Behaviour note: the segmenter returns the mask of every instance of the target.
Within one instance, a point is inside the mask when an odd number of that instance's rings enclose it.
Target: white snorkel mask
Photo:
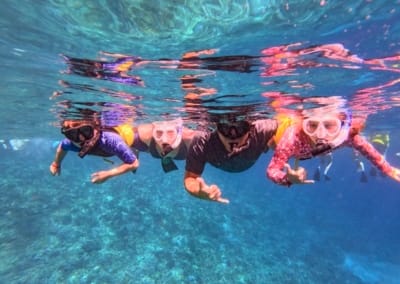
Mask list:
[[[328,152],[342,145],[348,138],[351,126],[351,122],[352,120],[350,111],[344,109],[340,109],[333,112],[325,112],[321,115],[313,114],[306,115],[302,123],[302,129],[316,144],[316,149],[312,156]]]
[[[170,152],[174,150],[181,144],[182,138],[183,122],[181,118],[170,121],[158,121],[152,123],[153,127],[153,131],[152,135],[157,145],[161,148],[163,152],[161,154],[164,156]]]

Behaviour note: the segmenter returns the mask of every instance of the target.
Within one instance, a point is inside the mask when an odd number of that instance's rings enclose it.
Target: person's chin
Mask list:
[[[328,140],[324,139],[316,139],[315,142],[316,145],[323,145],[328,143]]]

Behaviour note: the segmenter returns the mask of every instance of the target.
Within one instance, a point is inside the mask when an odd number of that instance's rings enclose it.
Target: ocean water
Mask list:
[[[184,161],[177,162],[180,171],[164,174],[159,161],[144,153],[140,155],[141,165],[136,174],[126,174],[100,185],[90,184],[90,173],[113,166],[98,157],[86,157],[83,161],[71,152],[64,160],[61,177],[51,177],[48,168],[53,159],[56,145],[63,138],[59,129],[60,120],[86,108],[104,111],[111,105],[123,110],[122,118],[129,117],[138,123],[181,115],[189,127],[202,124],[202,113],[244,106],[264,116],[273,116],[267,94],[295,95],[303,98],[341,96],[354,113],[368,115],[365,134],[381,131],[390,133],[391,141],[386,160],[400,168],[398,137],[400,122],[399,108],[400,40],[400,1],[299,1],[251,1],[247,0],[223,1],[76,1],[68,0],[14,1],[6,0],[1,2],[0,37],[1,72],[0,137],[0,283],[400,283],[400,184],[386,177],[369,175],[370,164],[364,160],[368,182],[362,183],[350,148],[335,150],[329,181],[324,179],[312,185],[285,187],[275,185],[266,178],[264,171],[273,153],[264,154],[250,170],[237,174],[226,173],[208,166],[203,175],[207,182],[219,185],[230,204],[225,205],[199,200],[188,195],[183,188]],[[151,64],[130,71],[130,75],[141,76],[146,87],[128,85],[68,73],[60,54],[79,58],[100,59],[99,51],[129,54],[152,60],[163,58],[179,60],[185,52],[206,49],[219,49],[215,56],[243,55],[264,56],[271,48],[292,45],[297,62],[286,69],[271,70],[269,63],[274,54],[258,61],[249,72],[214,70],[182,70]],[[215,89],[217,94],[206,96],[201,105],[190,106],[184,101],[185,91],[180,84],[180,77],[187,74],[204,76],[199,87]],[[319,52],[327,44],[340,44],[349,54],[333,58]],[[301,164],[312,174],[318,164],[318,158]]]

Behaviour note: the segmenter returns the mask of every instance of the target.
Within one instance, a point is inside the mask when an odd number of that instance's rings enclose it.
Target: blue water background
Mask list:
[[[336,151],[330,173],[331,181],[322,181],[312,185],[285,187],[275,185],[265,177],[265,168],[273,153],[264,154],[250,171],[232,175],[207,166],[204,176],[207,182],[218,184],[232,203],[224,205],[198,200],[188,195],[183,188],[183,162],[177,162],[180,171],[164,174],[159,161],[141,153],[141,166],[135,175],[127,174],[97,186],[90,183],[90,173],[112,166],[99,158],[87,157],[83,160],[71,154],[64,161],[61,177],[52,177],[47,170],[54,156],[54,143],[62,138],[57,127],[62,100],[68,99],[80,102],[113,102],[135,106],[142,114],[135,117],[138,121],[151,121],[163,113],[179,113],[182,108],[182,92],[175,71],[147,67],[136,72],[146,81],[146,88],[127,87],[64,74],[65,65],[59,57],[60,53],[78,57],[95,58],[100,50],[139,55],[144,58],[178,58],[186,51],[217,47],[223,55],[241,54],[258,55],[262,48],[299,42],[309,46],[327,43],[341,43],[353,53],[363,58],[385,57],[399,53],[400,26],[398,22],[400,5],[398,1],[108,1],[3,1],[0,13],[2,35],[0,39],[1,70],[0,139],[31,139],[19,150],[0,149],[1,194],[0,241],[0,283],[397,283],[400,278],[400,197],[399,184],[382,176],[370,177],[368,183],[360,183],[350,148]],[[381,84],[399,78],[397,73],[366,70],[331,69],[325,68],[302,73],[293,79],[314,82],[315,89],[298,91],[305,96],[340,95],[350,100],[356,90]],[[396,105],[385,99],[399,94],[396,85],[381,96],[386,110],[369,116],[366,132],[377,130],[390,131],[392,142],[387,155],[389,162],[399,166],[399,114]],[[260,93],[269,89],[260,86],[262,79],[254,74],[227,74],[223,72],[205,82],[208,86],[217,87],[221,94],[245,94],[244,102],[260,101]],[[50,100],[53,92],[60,89],[58,79],[126,91],[142,98],[129,102],[102,94],[76,91],[69,96]],[[310,160],[302,164],[311,172],[316,168],[318,160]],[[277,88],[287,91],[288,85],[284,83]]]

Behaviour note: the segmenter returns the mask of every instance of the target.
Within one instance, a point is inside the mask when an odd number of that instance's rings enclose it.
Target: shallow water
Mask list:
[[[138,122],[151,121],[169,114],[183,116],[188,124],[197,125],[203,117],[190,118],[179,79],[181,75],[203,72],[162,68],[157,65],[149,65],[130,72],[144,79],[145,87],[132,86],[65,73],[67,67],[58,54],[95,60],[100,50],[136,55],[153,60],[161,58],[178,59],[187,51],[214,48],[220,49],[216,56],[233,55],[261,56],[263,49],[298,43],[301,50],[338,42],[364,62],[358,63],[306,54],[300,62],[312,61],[312,66],[297,65],[293,73],[261,76],[268,66],[264,61],[249,73],[218,71],[205,77],[200,87],[216,89],[218,100],[207,100],[202,106],[213,111],[240,105],[252,106],[253,110],[267,117],[273,115],[266,93],[278,92],[306,97],[342,96],[357,113],[369,114],[365,134],[378,130],[391,132],[391,143],[386,157],[393,165],[400,166],[398,139],[399,116],[398,59],[385,62],[384,68],[368,63],[367,59],[388,58],[399,53],[400,26],[398,22],[400,5],[397,1],[324,1],[223,1],[85,1],[2,1],[0,26],[2,31],[0,50],[2,61],[0,65],[3,102],[0,106],[0,140],[1,203],[0,232],[0,283],[11,283],[396,283],[400,271],[399,184],[387,178],[368,176],[368,183],[361,183],[350,148],[336,151],[329,181],[322,180],[314,185],[294,186],[288,189],[273,184],[265,178],[265,168],[272,154],[265,154],[250,171],[232,175],[207,166],[204,175],[208,181],[219,185],[231,203],[226,206],[194,199],[184,191],[182,183],[184,163],[178,162],[179,171],[164,175],[158,160],[141,153],[141,165],[136,174],[118,177],[100,185],[90,184],[90,173],[113,166],[99,158],[87,157],[83,160],[71,154],[66,158],[60,177],[52,177],[48,171],[57,143],[62,137],[58,125],[61,118],[82,107],[101,109],[111,103],[124,108],[125,114]],[[308,160],[303,165],[312,173],[316,167],[318,160]],[[9,139],[30,139],[25,143],[11,145]],[[59,84],[60,79],[75,87]],[[371,166],[365,161],[367,173]]]

